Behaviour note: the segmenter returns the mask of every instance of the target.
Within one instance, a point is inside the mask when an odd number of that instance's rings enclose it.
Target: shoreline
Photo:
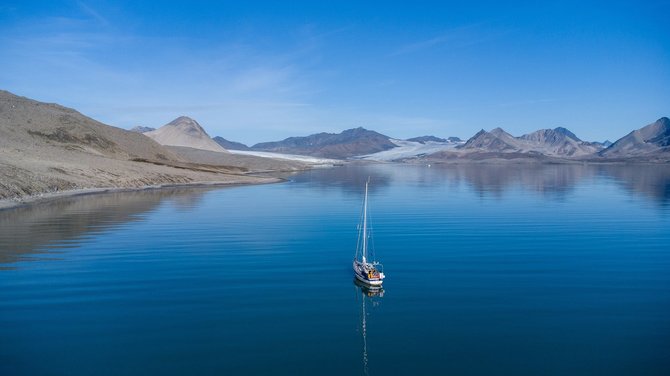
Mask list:
[[[28,206],[37,205],[63,199],[89,195],[112,193],[154,190],[173,188],[189,188],[222,187],[279,183],[288,181],[284,177],[266,175],[301,172],[313,169],[338,167],[335,165],[328,165],[288,171],[268,170],[261,170],[241,176],[254,177],[258,181],[203,181],[183,183],[173,183],[149,185],[136,187],[110,187],[73,189],[5,199],[0,199],[0,212]],[[563,159],[545,160],[530,158],[492,159],[462,159],[458,158],[440,159],[424,159],[419,158],[400,161],[381,161],[365,159],[359,160],[355,159],[343,161],[343,164],[363,165],[374,164],[425,165],[446,166],[469,165],[566,165],[602,166],[668,165],[668,162],[635,160],[569,160]]]
[[[180,183],[160,184],[129,188],[125,187],[115,187],[87,188],[68,190],[14,198],[0,200],[0,211],[12,210],[23,207],[47,203],[63,199],[92,195],[111,193],[143,191],[156,190],[174,188],[189,188],[226,187],[267,184],[273,184],[285,182],[288,180],[277,177],[258,177],[259,181],[255,182],[233,181],[208,181],[184,183]]]

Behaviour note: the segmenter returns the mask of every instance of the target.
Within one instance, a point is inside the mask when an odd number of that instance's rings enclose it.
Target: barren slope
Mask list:
[[[635,130],[627,135],[618,140],[600,153],[601,156],[611,158],[646,156],[654,154],[670,154],[670,119],[664,117],[642,128]]]
[[[57,105],[43,103],[17,96],[5,91],[0,91],[0,200],[84,188],[134,188],[154,185],[203,182],[255,182],[261,179],[242,175],[243,171],[239,168],[190,163],[152,140],[140,134],[105,125],[81,114],[74,110]]]
[[[205,130],[194,120],[186,116],[182,116],[156,130],[143,133],[145,135],[153,139],[163,145],[188,147],[198,149],[220,152],[226,152],[225,149],[209,137]]]

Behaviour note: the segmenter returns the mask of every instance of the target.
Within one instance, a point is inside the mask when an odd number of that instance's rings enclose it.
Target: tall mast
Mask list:
[[[362,261],[365,265],[367,256],[367,212],[368,190],[368,184],[370,180],[366,181],[365,190],[364,204],[363,223],[363,231],[362,254]]]

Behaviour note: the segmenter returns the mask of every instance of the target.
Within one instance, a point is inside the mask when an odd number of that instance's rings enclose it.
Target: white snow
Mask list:
[[[424,144],[419,142],[400,140],[391,139],[391,142],[397,145],[398,147],[372,154],[355,157],[358,159],[381,161],[392,161],[396,160],[416,157],[421,155],[425,155],[455,148],[460,143],[445,142],[447,143],[429,141]]]
[[[230,153],[235,154],[256,156],[260,157],[278,159],[290,160],[303,162],[307,163],[318,164],[333,164],[340,163],[343,161],[332,159],[321,158],[303,155],[287,154],[275,153],[271,152],[253,151],[229,150]]]

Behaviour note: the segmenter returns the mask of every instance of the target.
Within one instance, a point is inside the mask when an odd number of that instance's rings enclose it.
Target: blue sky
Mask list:
[[[106,123],[124,128],[140,125],[158,127],[183,114],[197,119],[213,137],[217,135],[249,144],[320,132],[334,132],[361,125],[400,139],[422,135],[470,137],[480,129],[502,127],[517,136],[541,128],[567,127],[585,140],[616,139],[663,116],[670,116],[670,1],[544,2],[388,2],[315,2],[173,1],[153,2],[121,1],[3,1],[0,5],[0,88],[37,100],[60,103]]]

